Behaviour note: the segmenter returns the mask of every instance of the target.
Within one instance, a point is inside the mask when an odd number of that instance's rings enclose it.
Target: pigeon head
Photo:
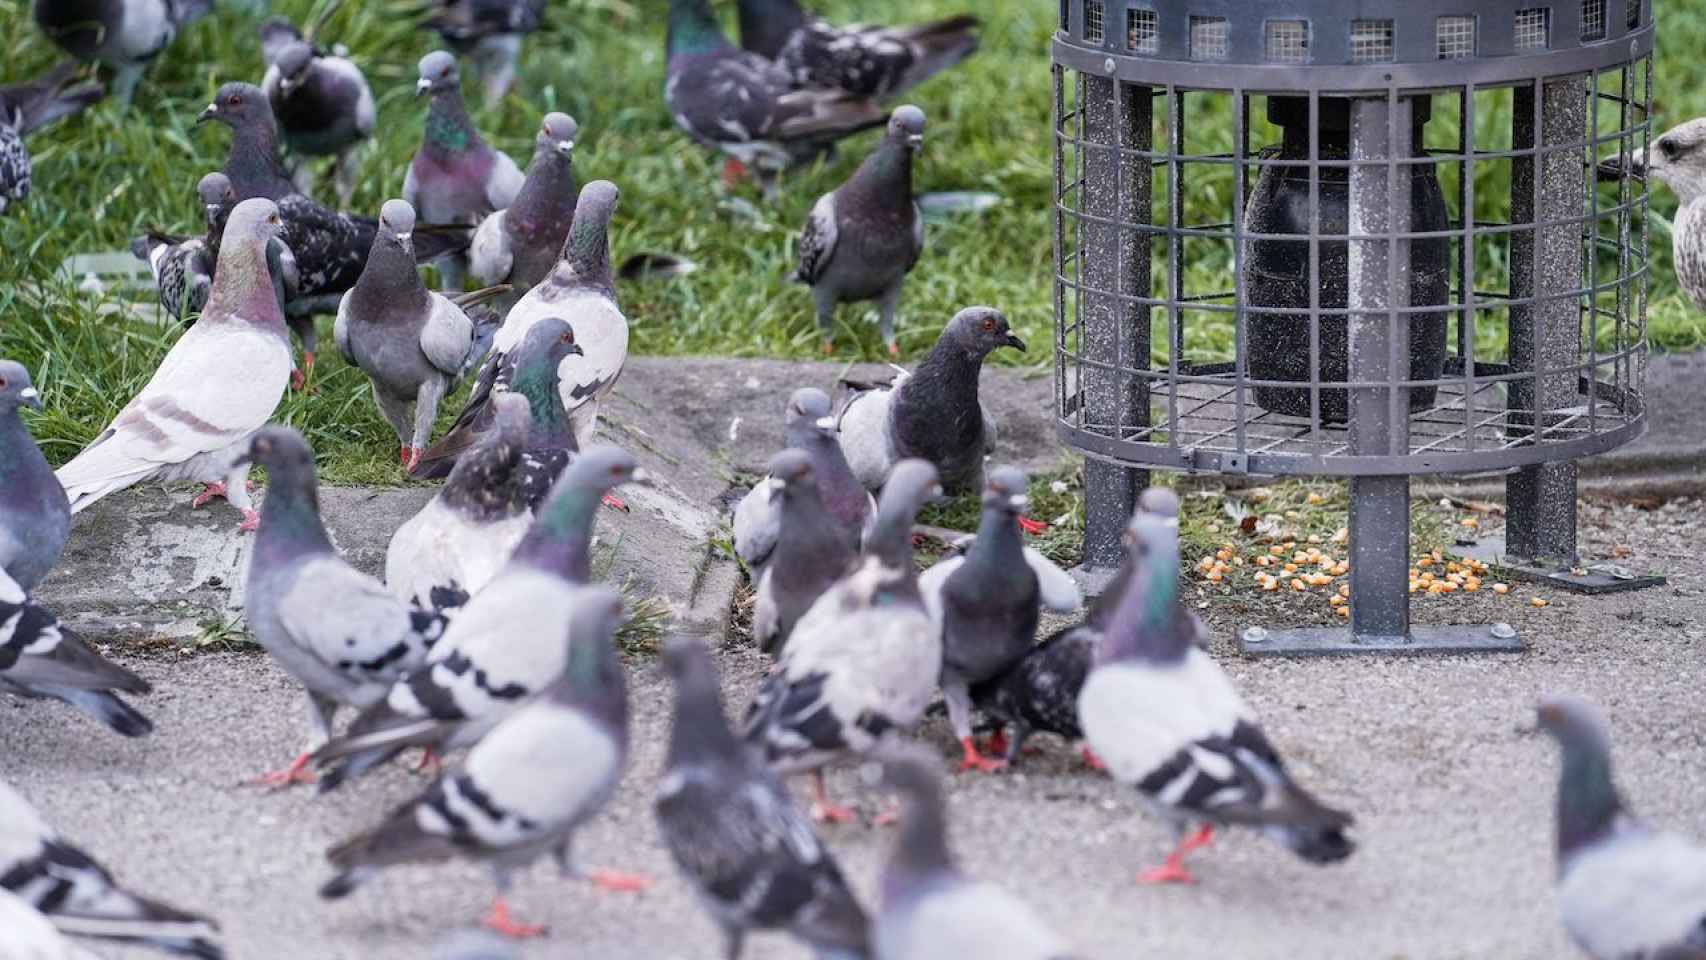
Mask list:
[[[421,58],[418,65],[418,78],[416,86],[417,97],[429,93],[434,95],[454,91],[460,93],[460,81],[458,67],[455,57],[451,53],[444,51],[434,51]]]
[[[1146,517],[1177,518],[1180,512],[1181,504],[1178,496],[1171,488],[1152,486],[1145,489],[1138,499],[1137,507],[1128,523],[1126,531],[1121,535],[1128,552],[1133,548],[1136,538],[1136,527],[1140,519]]]
[[[999,311],[991,307],[973,306],[959,311],[952,319],[942,335],[974,356],[981,358],[1002,347],[1012,347],[1022,352],[1026,350],[1025,342],[1011,332],[1007,318]]]
[[[414,208],[404,200],[394,198],[386,201],[382,207],[379,219],[379,233],[381,237],[399,244],[412,255],[412,234],[415,228],[416,216]]]
[[[263,250],[268,241],[281,234],[283,226],[277,205],[268,199],[256,197],[242,202],[232,210],[226,227],[225,236],[229,238],[246,238],[256,240]]]
[[[1706,195],[1706,116],[1687,121],[1667,131],[1653,142],[1648,149],[1631,157],[1631,173],[1635,175],[1649,174],[1669,187],[1684,205]]]
[[[289,95],[307,79],[309,68],[314,60],[314,51],[311,45],[302,41],[293,41],[281,51],[276,62],[280,78],[280,89],[285,95]]]
[[[892,111],[887,128],[887,137],[892,141],[899,142],[909,149],[915,151],[922,148],[926,123],[925,115],[921,109],[912,105],[904,105]]]
[[[675,636],[666,641],[663,648],[662,661],[665,671],[678,686],[703,683],[705,679],[715,676],[710,652],[704,643],[691,637]]]
[[[559,477],[545,501],[536,512],[534,522],[513,553],[516,560],[557,574],[575,582],[584,582],[590,577],[590,559],[587,554],[594,518],[605,493],[626,483],[650,484],[651,479],[630,453],[611,445],[592,445],[578,454]]]
[[[551,284],[560,290],[588,286],[611,293],[614,289],[608,250],[608,227],[619,200],[619,191],[611,181],[597,180],[585,185],[579,193],[571,226],[565,241],[561,258],[551,277]]]
[[[890,863],[883,876],[883,893],[885,902],[912,882],[953,869],[953,860],[947,845],[945,803],[939,761],[914,746],[895,746],[881,756],[882,783],[900,795],[903,806],[901,830]]]
[[[198,182],[197,189],[198,197],[203,207],[206,222],[211,226],[218,222],[235,196],[230,180],[223,172],[213,172],[206,175]]]
[[[563,317],[551,316],[535,321],[524,336],[518,351],[517,378],[529,380],[556,372],[562,360],[571,355],[584,355],[569,321]]]
[[[8,414],[13,412],[20,406],[28,406],[38,410],[42,409],[42,403],[38,391],[34,388],[29,372],[22,364],[9,360],[0,360],[0,414]]]
[[[570,602],[568,621],[569,656],[561,684],[547,695],[562,702],[572,703],[613,727],[619,727],[614,735],[623,739],[626,708],[623,669],[615,651],[613,640],[623,618],[623,605],[620,593],[613,587],[601,583],[580,587]]]
[[[1028,479],[1024,471],[1013,466],[999,466],[990,470],[986,478],[982,501],[984,508],[1004,511],[1014,516],[1021,516],[1029,506]]]
[[[1612,829],[1623,806],[1612,779],[1609,734],[1601,713],[1592,703],[1575,696],[1556,696],[1541,703],[1537,711],[1538,726],[1558,741],[1562,758],[1557,814],[1558,843],[1561,861],[1567,859],[1572,852],[1602,837]]]
[[[911,567],[911,531],[918,512],[926,500],[943,495],[937,469],[927,461],[910,457],[896,463],[885,480],[878,503],[878,511],[875,530],[866,541],[866,553],[877,557],[888,567]]]
[[[623,617],[623,603],[618,589],[605,584],[591,584],[582,588],[573,600],[569,619],[571,635],[577,648],[584,637],[588,642],[585,646],[608,649],[613,636]]]
[[[568,115],[560,112],[553,112],[546,115],[536,138],[536,152],[552,152],[566,158],[572,156],[578,131],[578,125],[574,119]]]
[[[251,84],[239,82],[231,82],[220,86],[212,101],[198,116],[196,121],[198,125],[211,120],[224,124],[233,129],[242,129],[264,121],[270,127],[273,123],[272,112],[264,94],[259,88]]]
[[[824,391],[813,387],[805,387],[797,390],[791,395],[785,413],[785,425],[790,428],[804,429],[823,436],[833,436],[838,430],[837,422],[833,416],[830,398]]]
[[[1110,617],[1097,655],[1098,663],[1139,658],[1160,662],[1174,662],[1186,655],[1192,644],[1192,631],[1179,629],[1178,589],[1179,555],[1177,517],[1138,512],[1126,529],[1128,581],[1122,588],[1118,604]]]
[[[263,467],[271,475],[298,475],[305,470],[311,473],[314,467],[314,455],[305,438],[293,428],[275,424],[266,426],[255,433],[250,442],[247,452],[239,455],[238,463],[250,463]]]

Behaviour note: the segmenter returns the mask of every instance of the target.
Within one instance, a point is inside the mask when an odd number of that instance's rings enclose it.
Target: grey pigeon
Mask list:
[[[120,106],[129,107],[145,66],[171,43],[179,31],[196,19],[212,11],[212,0],[34,0],[32,8],[35,21],[54,43],[80,61],[104,63],[114,69],[113,93]]]
[[[452,299],[426,289],[417,271],[412,246],[415,211],[406,201],[388,200],[381,211],[379,231],[360,279],[340,302],[333,334],[345,360],[361,369],[369,378],[375,403],[398,437],[403,468],[412,468],[426,448],[440,401],[478,364],[500,320],[488,310],[471,317],[462,309],[502,291],[490,289]]]
[[[8,891],[36,910],[48,915],[63,932],[158,948],[204,960],[221,960],[225,956],[216,927],[208,919],[132,893],[118,884],[111,874],[81,849],[63,839],[14,788],[0,780],[0,890]],[[0,946],[15,947],[11,927],[5,927]],[[8,948],[4,956],[19,957]]]
[[[418,64],[417,96],[430,93],[431,98],[421,144],[407,168],[401,197],[431,223],[477,225],[494,211],[508,208],[515,200],[526,177],[509,156],[490,147],[473,126],[464,105],[456,59],[444,50],[425,55]],[[460,257],[447,259],[440,268],[448,289],[461,289],[464,260]]]
[[[822,595],[848,573],[858,554],[858,544],[850,532],[826,511],[817,487],[812,457],[803,450],[783,450],[769,462],[769,482],[764,486],[779,516],[776,544],[755,582],[757,595],[752,634],[761,650],[774,656],[781,654],[795,625]]]
[[[506,299],[509,306],[547,277],[556,264],[573,221],[577,194],[572,163],[578,125],[569,115],[556,112],[544,116],[522,187],[510,206],[487,215],[476,230],[469,253],[470,270],[476,281],[488,285],[510,283],[515,291]]]
[[[778,665],[759,688],[743,719],[743,736],[773,768],[785,773],[813,771],[816,791],[813,819],[846,820],[852,813],[831,803],[824,789],[821,767],[843,755],[866,753],[918,724],[937,684],[942,658],[940,637],[919,595],[910,539],[911,527],[924,500],[940,492],[935,469],[921,460],[907,460],[898,464],[879,502],[878,526],[856,568],[821,596],[795,627]]]
[[[965,753],[960,768],[992,772],[1005,764],[980,756],[972,738],[972,686],[1006,672],[1031,650],[1043,606],[1057,613],[1070,613],[1080,605],[1079,590],[1070,576],[1040,554],[1024,546],[1018,521],[1029,504],[1026,474],[1015,467],[1005,466],[990,470],[983,494],[980,527],[967,553],[939,561],[920,577],[920,588],[927,606],[942,629],[943,659],[942,686],[953,730]]]
[[[245,515],[241,530],[252,530],[258,520],[245,486],[249,466],[238,461],[251,435],[271,418],[290,380],[291,354],[284,320],[271,283],[266,257],[267,244],[283,230],[276,205],[259,198],[240,203],[230,216],[221,245],[217,275],[201,319],[175,343],[148,384],[83,451],[56,472],[76,513],[111,493],[148,479],[200,481],[206,489],[193,503],[198,506],[215,496],[224,496]]]
[[[667,65],[665,104],[676,124],[700,145],[728,155],[725,179],[750,168],[769,197],[775,195],[777,174],[791,166],[822,156],[837,140],[883,123],[887,115],[875,102],[834,89],[797,86],[787,70],[760,56],[739,50],[728,42],[706,0],[670,0],[666,45]]]
[[[798,241],[795,279],[811,287],[824,353],[833,351],[833,317],[837,304],[874,300],[878,303],[880,333],[891,356],[899,353],[893,324],[905,278],[919,259],[924,243],[924,219],[914,199],[912,183],[913,154],[922,148],[926,117],[916,106],[899,107],[890,118],[885,136],[844,184],[815,202]]]
[[[332,848],[327,855],[339,873],[319,890],[328,900],[344,897],[385,867],[412,862],[435,862],[462,856],[492,865],[498,895],[484,925],[508,936],[538,936],[544,929],[515,921],[504,903],[513,875],[549,850],[565,876],[582,876],[572,856],[573,832],[607,805],[626,766],[629,745],[627,683],[612,641],[623,609],[616,590],[600,585],[571,588],[565,597],[566,619],[547,639],[561,646],[562,674],[541,695],[518,708],[471,749],[460,771],[445,775],[418,797],[395,810],[379,826]],[[606,889],[642,890],[644,878],[595,870],[585,876]]]
[[[35,699],[51,699],[64,702],[124,736],[137,737],[151,733],[153,723],[117,696],[116,692],[145,694],[151,691],[150,683],[133,673],[106,660],[63,625],[53,613],[32,600],[10,577],[0,570],[0,693]]]
[[[428,658],[429,669],[418,670],[395,685],[383,700],[361,713],[342,736],[315,753],[315,762],[330,768],[320,787],[327,791],[391,758],[408,746],[448,749],[471,744],[528,698],[552,684],[564,670],[572,597],[591,577],[590,540],[602,494],[626,482],[648,482],[632,456],[612,446],[586,449],[564,473],[501,572],[459,610]]]
[[[880,97],[894,96],[970,56],[977,49],[979,20],[972,15],[959,15],[925,23],[896,27],[867,24],[837,27],[821,19],[807,16],[795,0],[738,0],[740,37],[744,49],[778,62],[800,85],[836,88],[861,96]]]
[[[432,6],[420,26],[436,31],[448,46],[459,55],[469,58],[481,76],[485,105],[489,108],[496,106],[508,92],[514,83],[521,43],[525,35],[538,30],[543,24],[545,0],[431,0]]]
[[[708,650],[698,641],[677,637],[664,646],[663,664],[675,685],[675,713],[664,771],[657,789],[655,811],[661,836],[678,866],[724,933],[724,960],[739,960],[748,930],[785,929],[829,960],[861,960],[868,955],[868,921],[829,850],[823,846],[781,782],[736,739],[723,712],[717,676]]]
[[[1556,697],[1543,702],[1538,711],[1539,725],[1558,741],[1562,759],[1557,805],[1557,898],[1565,927],[1574,943],[1595,960],[1701,960],[1706,957],[1706,848],[1683,836],[1651,828],[1631,813],[1613,782],[1608,729],[1598,709],[1577,697]]]
[[[68,498],[19,414],[24,405],[40,411],[43,403],[26,367],[16,362],[0,358],[0,573],[25,592],[32,591],[57,563],[71,528]]]
[[[958,868],[948,844],[945,791],[933,760],[919,751],[892,749],[884,759],[884,781],[902,796],[901,832],[881,876],[881,907],[871,929],[875,960],[939,960],[959,957],[983,960],[1070,960],[1074,955],[1065,940],[1047,926],[1024,901],[994,885],[969,878]]]
[[[1215,825],[1257,827],[1310,863],[1325,864],[1344,860],[1355,848],[1346,832],[1353,818],[1323,805],[1290,778],[1281,759],[1220,667],[1195,644],[1197,629],[1178,601],[1178,529],[1176,516],[1142,514],[1132,521],[1130,550],[1136,573],[1109,619],[1093,667],[1077,702],[1080,724],[1089,743],[1115,780],[1137,787],[1149,807],[1175,824],[1182,839],[1162,866],[1138,875],[1139,883],[1192,882],[1183,855],[1210,842]],[[1193,836],[1183,836],[1193,822],[1202,826]]]
[[[309,745],[286,770],[261,775],[257,782],[276,787],[313,780],[307,768],[310,753],[326,742],[338,706],[366,708],[380,701],[394,683],[425,662],[428,650],[444,629],[444,618],[413,607],[391,594],[379,582],[353,568],[335,550],[320,518],[313,452],[299,433],[289,427],[267,426],[253,438],[248,459],[267,469],[269,482],[247,584],[245,616],[251,634],[307,692],[313,728]]]
[[[71,63],[63,63],[49,70],[33,82],[13,85],[0,85],[0,214],[4,214],[11,204],[26,200],[31,190],[33,165],[24,139],[34,131],[54,121],[76,113],[100,99],[105,91],[98,83],[69,85],[75,68]]]
[[[197,115],[196,125],[214,121],[231,129],[231,140],[223,170],[240,200],[261,197],[277,202],[301,193],[282,159],[280,151],[278,121],[266,93],[252,83],[228,82],[219,87],[209,105]]]
[[[0,929],[6,929],[12,955],[23,960],[100,960],[64,936],[49,919],[33,906],[7,890],[0,888]]]
[[[951,494],[983,489],[984,457],[995,448],[995,425],[979,401],[979,377],[984,358],[996,349],[1009,346],[1024,352],[1025,342],[1010,332],[1007,319],[994,308],[975,306],[958,311],[912,374],[901,373],[890,385],[869,387],[852,394],[843,404],[838,421],[842,447],[854,473],[869,490],[881,488],[894,462],[911,456],[928,460],[938,469],[944,488]]]
[[[349,58],[315,48],[286,20],[276,18],[261,26],[262,43],[284,41],[271,56],[266,56],[267,69],[261,84],[289,150],[303,157],[335,156],[335,184],[340,207],[348,209],[358,173],[358,151],[372,136],[376,122],[376,104],[370,87],[360,68]],[[305,162],[296,174],[299,186],[309,173]]]
[[[787,448],[804,450],[809,454],[817,490],[825,509],[848,533],[857,547],[874,528],[876,513],[875,499],[854,477],[839,444],[830,399],[823,391],[808,386],[792,393],[784,413],[784,443]],[[759,582],[777,545],[782,516],[776,497],[781,484],[773,477],[768,475],[739,501],[732,517],[735,554],[747,568],[754,583]]]
[[[1670,228],[1674,266],[1678,283],[1697,308],[1706,309],[1706,116],[1679,123],[1655,139],[1647,149],[1634,151],[1630,157],[1628,174],[1634,177],[1655,179],[1669,187],[1680,202]],[[1599,165],[1600,180],[1616,179],[1623,174],[1621,161],[1614,159]]]

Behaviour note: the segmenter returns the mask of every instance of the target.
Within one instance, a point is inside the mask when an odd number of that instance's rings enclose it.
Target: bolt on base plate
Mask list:
[[[1357,636],[1349,628],[1308,628],[1272,630],[1257,626],[1246,627],[1238,632],[1238,647],[1246,656],[1303,656],[1381,654],[1521,653],[1527,650],[1517,631],[1508,623],[1484,625],[1415,626],[1407,636]]]
[[[1506,555],[1504,537],[1489,536],[1470,541],[1459,540],[1456,549],[1458,553],[1493,566],[1510,579],[1542,584],[1573,593],[1595,595],[1642,589],[1664,585],[1668,580],[1661,574],[1639,574],[1615,562],[1584,563],[1575,567],[1559,564],[1549,564]]]

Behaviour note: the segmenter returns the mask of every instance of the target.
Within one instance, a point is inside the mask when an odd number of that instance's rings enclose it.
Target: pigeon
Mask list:
[[[521,42],[526,34],[542,27],[545,0],[432,0],[432,8],[421,24],[422,28],[436,31],[447,45],[459,55],[470,58],[480,72],[486,108],[496,107],[514,84]]]
[[[520,955],[513,942],[485,929],[467,929],[458,931],[440,940],[435,946],[428,960],[520,960]]]
[[[511,206],[525,182],[523,173],[508,155],[492,149],[472,126],[464,105],[457,62],[449,52],[437,51],[425,55],[418,63],[417,95],[432,94],[421,144],[407,169],[401,197],[431,223],[477,225],[493,212]],[[441,263],[440,270],[447,288],[460,290],[465,262],[459,257]]]
[[[1538,725],[1557,740],[1563,758],[1557,805],[1557,898],[1565,927],[1574,943],[1595,960],[1660,960],[1699,960],[1706,957],[1706,848],[1681,835],[1655,830],[1639,820],[1627,808],[1612,779],[1609,734],[1598,708],[1577,697],[1558,697],[1545,701],[1538,709]]]
[[[795,280],[810,285],[824,353],[833,351],[833,320],[837,304],[873,300],[879,305],[879,331],[891,356],[900,354],[893,323],[905,278],[919,259],[924,243],[924,219],[914,199],[912,185],[913,154],[922,148],[926,116],[916,107],[907,104],[893,111],[885,136],[843,185],[819,198],[812,208],[798,241]]]
[[[769,461],[769,481],[764,488],[779,513],[775,548],[756,580],[756,604],[752,635],[762,651],[777,657],[797,623],[823,594],[848,573],[858,555],[858,544],[850,532],[825,510],[815,479],[812,457],[803,450],[783,450]]]
[[[426,289],[417,271],[411,244],[416,212],[406,201],[388,200],[381,210],[379,230],[360,279],[339,304],[334,333],[341,355],[369,377],[376,406],[399,438],[401,462],[405,470],[413,467],[426,447],[440,402],[483,357],[500,320],[494,312],[483,311],[471,317],[462,309],[504,292],[505,288],[489,288],[452,299]]]
[[[31,907],[49,916],[62,932],[150,946],[205,960],[221,960],[225,956],[215,924],[205,918],[134,894],[121,887],[109,872],[82,850],[62,839],[21,794],[0,780],[0,890],[8,891]],[[1,927],[0,947],[13,947],[12,927]],[[20,956],[7,950],[6,957]]]
[[[959,956],[984,960],[1071,960],[1076,956],[1063,938],[1049,928],[1024,901],[990,883],[973,880],[960,871],[948,846],[946,800],[941,778],[930,758],[918,750],[891,749],[883,759],[884,782],[902,795],[901,832],[881,876],[881,907],[871,929],[875,960],[940,960]]]
[[[863,754],[918,724],[936,686],[942,663],[940,631],[935,628],[919,594],[910,541],[911,526],[925,498],[940,494],[935,469],[922,460],[904,460],[897,464],[879,502],[878,526],[856,567],[824,593],[797,623],[775,671],[763,682],[743,718],[743,737],[775,769],[785,773],[813,772],[815,789],[814,820],[850,820],[852,812],[831,803],[823,786],[822,767],[844,753]]]
[[[549,275],[567,238],[574,214],[577,197],[572,162],[578,126],[570,116],[556,111],[545,116],[535,142],[535,151],[513,205],[486,216],[477,229],[469,252],[470,270],[476,281],[489,285],[508,283],[517,291],[509,296],[508,307]]]
[[[716,672],[704,643],[677,637],[664,646],[664,666],[676,688],[676,707],[665,767],[657,788],[655,811],[661,836],[675,861],[725,934],[724,960],[739,960],[748,930],[785,929],[826,959],[859,960],[868,956],[868,920],[829,850],[825,848],[780,781],[737,741],[724,715]]]
[[[201,319],[175,343],[148,384],[88,446],[56,472],[76,513],[109,494],[148,479],[200,481],[206,489],[192,502],[195,507],[221,495],[244,513],[239,532],[253,530],[258,521],[245,485],[248,465],[238,461],[251,435],[271,418],[290,380],[291,354],[284,321],[267,273],[266,246],[283,229],[277,207],[270,201],[258,198],[241,202],[230,216],[219,253],[219,269]]]
[[[885,123],[886,113],[874,101],[829,88],[798,87],[787,71],[766,58],[736,49],[727,40],[706,0],[670,0],[666,53],[667,57],[666,106],[678,127],[701,146],[727,154],[726,181],[750,167],[768,198],[776,195],[776,176],[788,167],[822,156],[836,140]]]
[[[40,127],[78,112],[97,101],[105,94],[99,83],[69,84],[75,67],[67,62],[49,70],[33,82],[13,85],[0,85],[0,214],[4,214],[10,204],[28,199],[32,184],[32,162],[24,139]]]
[[[254,553],[248,573],[245,616],[252,635],[308,693],[312,731],[310,745],[286,770],[262,774],[255,782],[273,787],[313,781],[308,766],[310,754],[329,739],[331,722],[339,705],[367,708],[381,700],[393,684],[424,663],[428,649],[444,630],[444,618],[412,606],[389,593],[381,583],[351,567],[335,550],[320,517],[313,452],[300,434],[289,427],[267,426],[254,436],[247,459],[267,469],[269,483]]]
[[[0,928],[7,932],[9,957],[15,960],[100,960],[70,941],[40,912],[14,894],[0,887]]]
[[[1706,116],[1683,122],[1662,134],[1646,149],[1633,151],[1627,160],[1627,176],[1641,179],[1653,178],[1669,187],[1680,203],[1670,229],[1674,265],[1678,284],[1698,308],[1706,309],[1706,132]],[[1618,157],[1598,164],[1598,179],[1617,180],[1624,176],[1624,164]]]
[[[359,148],[372,137],[376,122],[376,104],[370,87],[360,68],[347,57],[315,49],[287,19],[273,18],[260,27],[264,54],[269,41],[276,49],[272,55],[263,55],[268,66],[261,85],[277,121],[286,147],[304,157],[335,156],[335,184],[340,207],[348,209],[357,180]],[[306,177],[306,164],[297,172],[298,187]]]
[[[339,873],[320,888],[320,896],[333,900],[347,895],[383,868],[403,863],[441,861],[460,856],[491,863],[498,894],[484,925],[507,936],[526,937],[544,933],[543,928],[520,923],[511,916],[504,901],[513,876],[549,849],[565,876],[582,876],[570,849],[574,832],[609,802],[626,764],[629,749],[628,708],[624,672],[612,643],[623,607],[614,588],[598,585],[566,590],[565,618],[546,639],[563,646],[561,677],[490,731],[471,751],[460,771],[442,777],[418,797],[395,810],[376,828],[337,845],[327,855]],[[632,891],[645,888],[644,878],[595,870],[585,876],[602,888]]]
[[[19,414],[23,405],[41,411],[43,403],[26,367],[14,361],[0,359],[0,574],[24,592],[32,591],[57,563],[66,543],[70,526],[70,511],[67,497]]]
[[[394,685],[385,698],[360,714],[344,734],[315,753],[314,761],[328,771],[320,786],[327,791],[389,759],[408,746],[455,748],[473,743],[527,698],[546,688],[561,675],[567,652],[561,642],[568,628],[572,597],[591,577],[590,541],[601,494],[626,482],[650,482],[631,455],[614,447],[593,447],[583,452],[565,471],[502,571],[461,607],[430,654],[427,666]]]
[[[134,673],[104,659],[60,622],[56,615],[28,597],[24,589],[0,570],[0,692],[30,699],[51,699],[64,702],[121,735],[140,738],[153,730],[151,721],[117,696],[116,692],[149,694],[152,685]]]
[[[146,64],[159,55],[187,25],[212,10],[213,0],[34,0],[32,8],[35,21],[55,44],[79,61],[105,63],[114,69],[113,94],[119,105],[128,108]]]
[[[979,21],[974,15],[960,15],[920,24],[897,27],[863,24],[841,28],[805,14],[795,0],[738,0],[740,34],[743,48],[760,56],[777,61],[799,85],[835,88],[856,95],[881,98],[895,95],[964,60],[977,50]]]
[[[984,456],[994,449],[995,424],[979,402],[979,376],[985,356],[1004,345],[1023,351],[1026,344],[1009,330],[1007,319],[994,308],[975,306],[957,312],[933,347],[910,376],[902,371],[892,384],[860,390],[847,398],[838,416],[841,444],[854,474],[867,489],[880,490],[894,462],[911,456],[928,460],[937,468],[945,491],[952,494],[983,489]]]
[[[559,388],[578,449],[590,445],[596,435],[600,402],[613,388],[622,371],[627,354],[628,323],[616,301],[609,256],[608,227],[620,196],[615,185],[602,179],[583,186],[576,205],[574,221],[559,260],[549,275],[516,303],[493,340],[493,356],[486,362],[495,369],[522,340],[531,326],[541,318],[553,316],[568,320],[583,352],[565,356],[560,367]],[[477,390],[461,417],[479,416],[480,395]]]
[[[875,498],[854,478],[839,444],[829,396],[819,389],[808,387],[794,391],[784,413],[784,440],[786,448],[803,450],[809,453],[815,484],[825,509],[849,534],[856,547],[872,532],[876,517]],[[737,503],[733,518],[735,554],[747,568],[754,583],[759,582],[777,545],[782,516],[775,500],[782,484],[772,476],[765,477]]]
[[[228,82],[219,87],[212,101],[197,116],[196,125],[214,121],[231,128],[231,141],[223,171],[228,178],[239,200],[261,197],[277,202],[301,194],[280,154],[278,121],[267,94],[256,85],[240,82]]]
[[[1017,520],[1028,506],[1027,476],[1016,467],[1002,466],[989,471],[983,495],[981,520],[975,541],[964,555],[940,560],[920,577],[919,587],[934,620],[941,626],[943,651],[942,686],[952,727],[965,752],[960,768],[991,772],[1001,769],[1005,763],[980,756],[972,738],[972,686],[1004,673],[1024,657],[1033,645],[1042,606],[1058,614],[1076,611],[1082,600],[1073,578],[1039,553],[1024,546]]]
[[[228,216],[227,197],[232,193],[229,181],[223,173],[215,172],[204,175],[197,188],[208,230],[202,236],[175,237],[151,229],[132,241],[131,249],[134,255],[148,263],[154,280],[159,301],[167,316],[177,320],[183,320],[200,313],[205,306],[215,273],[219,237]]]
[[[1178,528],[1175,516],[1141,514],[1132,521],[1130,551],[1136,574],[1108,621],[1091,671],[1077,702],[1080,724],[1089,743],[1115,780],[1135,786],[1151,808],[1178,826],[1182,839],[1161,867],[1139,874],[1138,883],[1193,882],[1183,863],[1183,854],[1210,843],[1215,825],[1255,826],[1308,862],[1326,864],[1344,860],[1355,848],[1346,831],[1353,818],[1322,804],[1290,779],[1281,759],[1219,666],[1195,644],[1196,629],[1184,614],[1178,598]],[[1183,830],[1194,822],[1202,827],[1188,838]]]

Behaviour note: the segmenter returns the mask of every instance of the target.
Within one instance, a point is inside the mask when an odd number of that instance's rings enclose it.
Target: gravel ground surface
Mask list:
[[[1355,811],[1360,849],[1345,865],[1312,868],[1256,835],[1230,834],[1192,860],[1202,882],[1193,888],[1138,889],[1131,876],[1163,855],[1170,837],[1125,791],[1082,769],[1069,751],[1050,741],[1015,774],[955,777],[952,794],[953,841],[965,870],[1019,892],[1093,958],[1552,958],[1573,956],[1554,915],[1551,826],[1556,758],[1548,741],[1522,730],[1539,695],[1569,689],[1597,699],[1612,712],[1620,780],[1636,811],[1654,822],[1706,838],[1705,720],[1698,706],[1706,625],[1706,564],[1696,550],[1706,506],[1689,500],[1648,512],[1592,504],[1583,510],[1584,553],[1604,556],[1615,543],[1633,548],[1632,564],[1669,573],[1668,587],[1595,599],[1556,594],[1547,608],[1485,593],[1445,606],[1416,605],[1418,622],[1434,616],[1515,622],[1532,646],[1528,654],[1478,658],[1243,661],[1230,653],[1230,628],[1261,609],[1236,602],[1207,607],[1220,656],[1300,779],[1329,801]],[[492,891],[485,870],[468,864],[397,868],[338,904],[317,901],[326,845],[371,823],[423,783],[396,769],[322,799],[307,789],[268,794],[238,785],[245,776],[289,760],[305,731],[301,693],[265,656],[239,652],[141,659],[114,652],[158,686],[142,703],[159,728],[142,742],[117,739],[59,705],[6,702],[0,773],[39,805],[50,819],[135,888],[219,918],[233,957],[261,960],[421,960],[435,943],[481,915]],[[630,677],[636,750],[614,807],[576,840],[583,864],[649,872],[657,881],[644,895],[603,894],[540,863],[517,884],[516,913],[551,926],[548,938],[522,948],[522,957],[702,958],[719,956],[719,939],[658,844],[649,806],[668,731],[668,687],[654,663],[633,663]],[[892,832],[850,825],[829,830],[827,838],[869,903]],[[732,647],[720,655],[730,704],[742,704],[765,667],[749,650]],[[748,958],[806,957],[782,936],[749,940]],[[874,811],[884,798],[862,794],[854,769],[832,776],[831,785]],[[954,746],[939,719],[923,735],[949,758]],[[98,946],[109,959],[150,955]]]

